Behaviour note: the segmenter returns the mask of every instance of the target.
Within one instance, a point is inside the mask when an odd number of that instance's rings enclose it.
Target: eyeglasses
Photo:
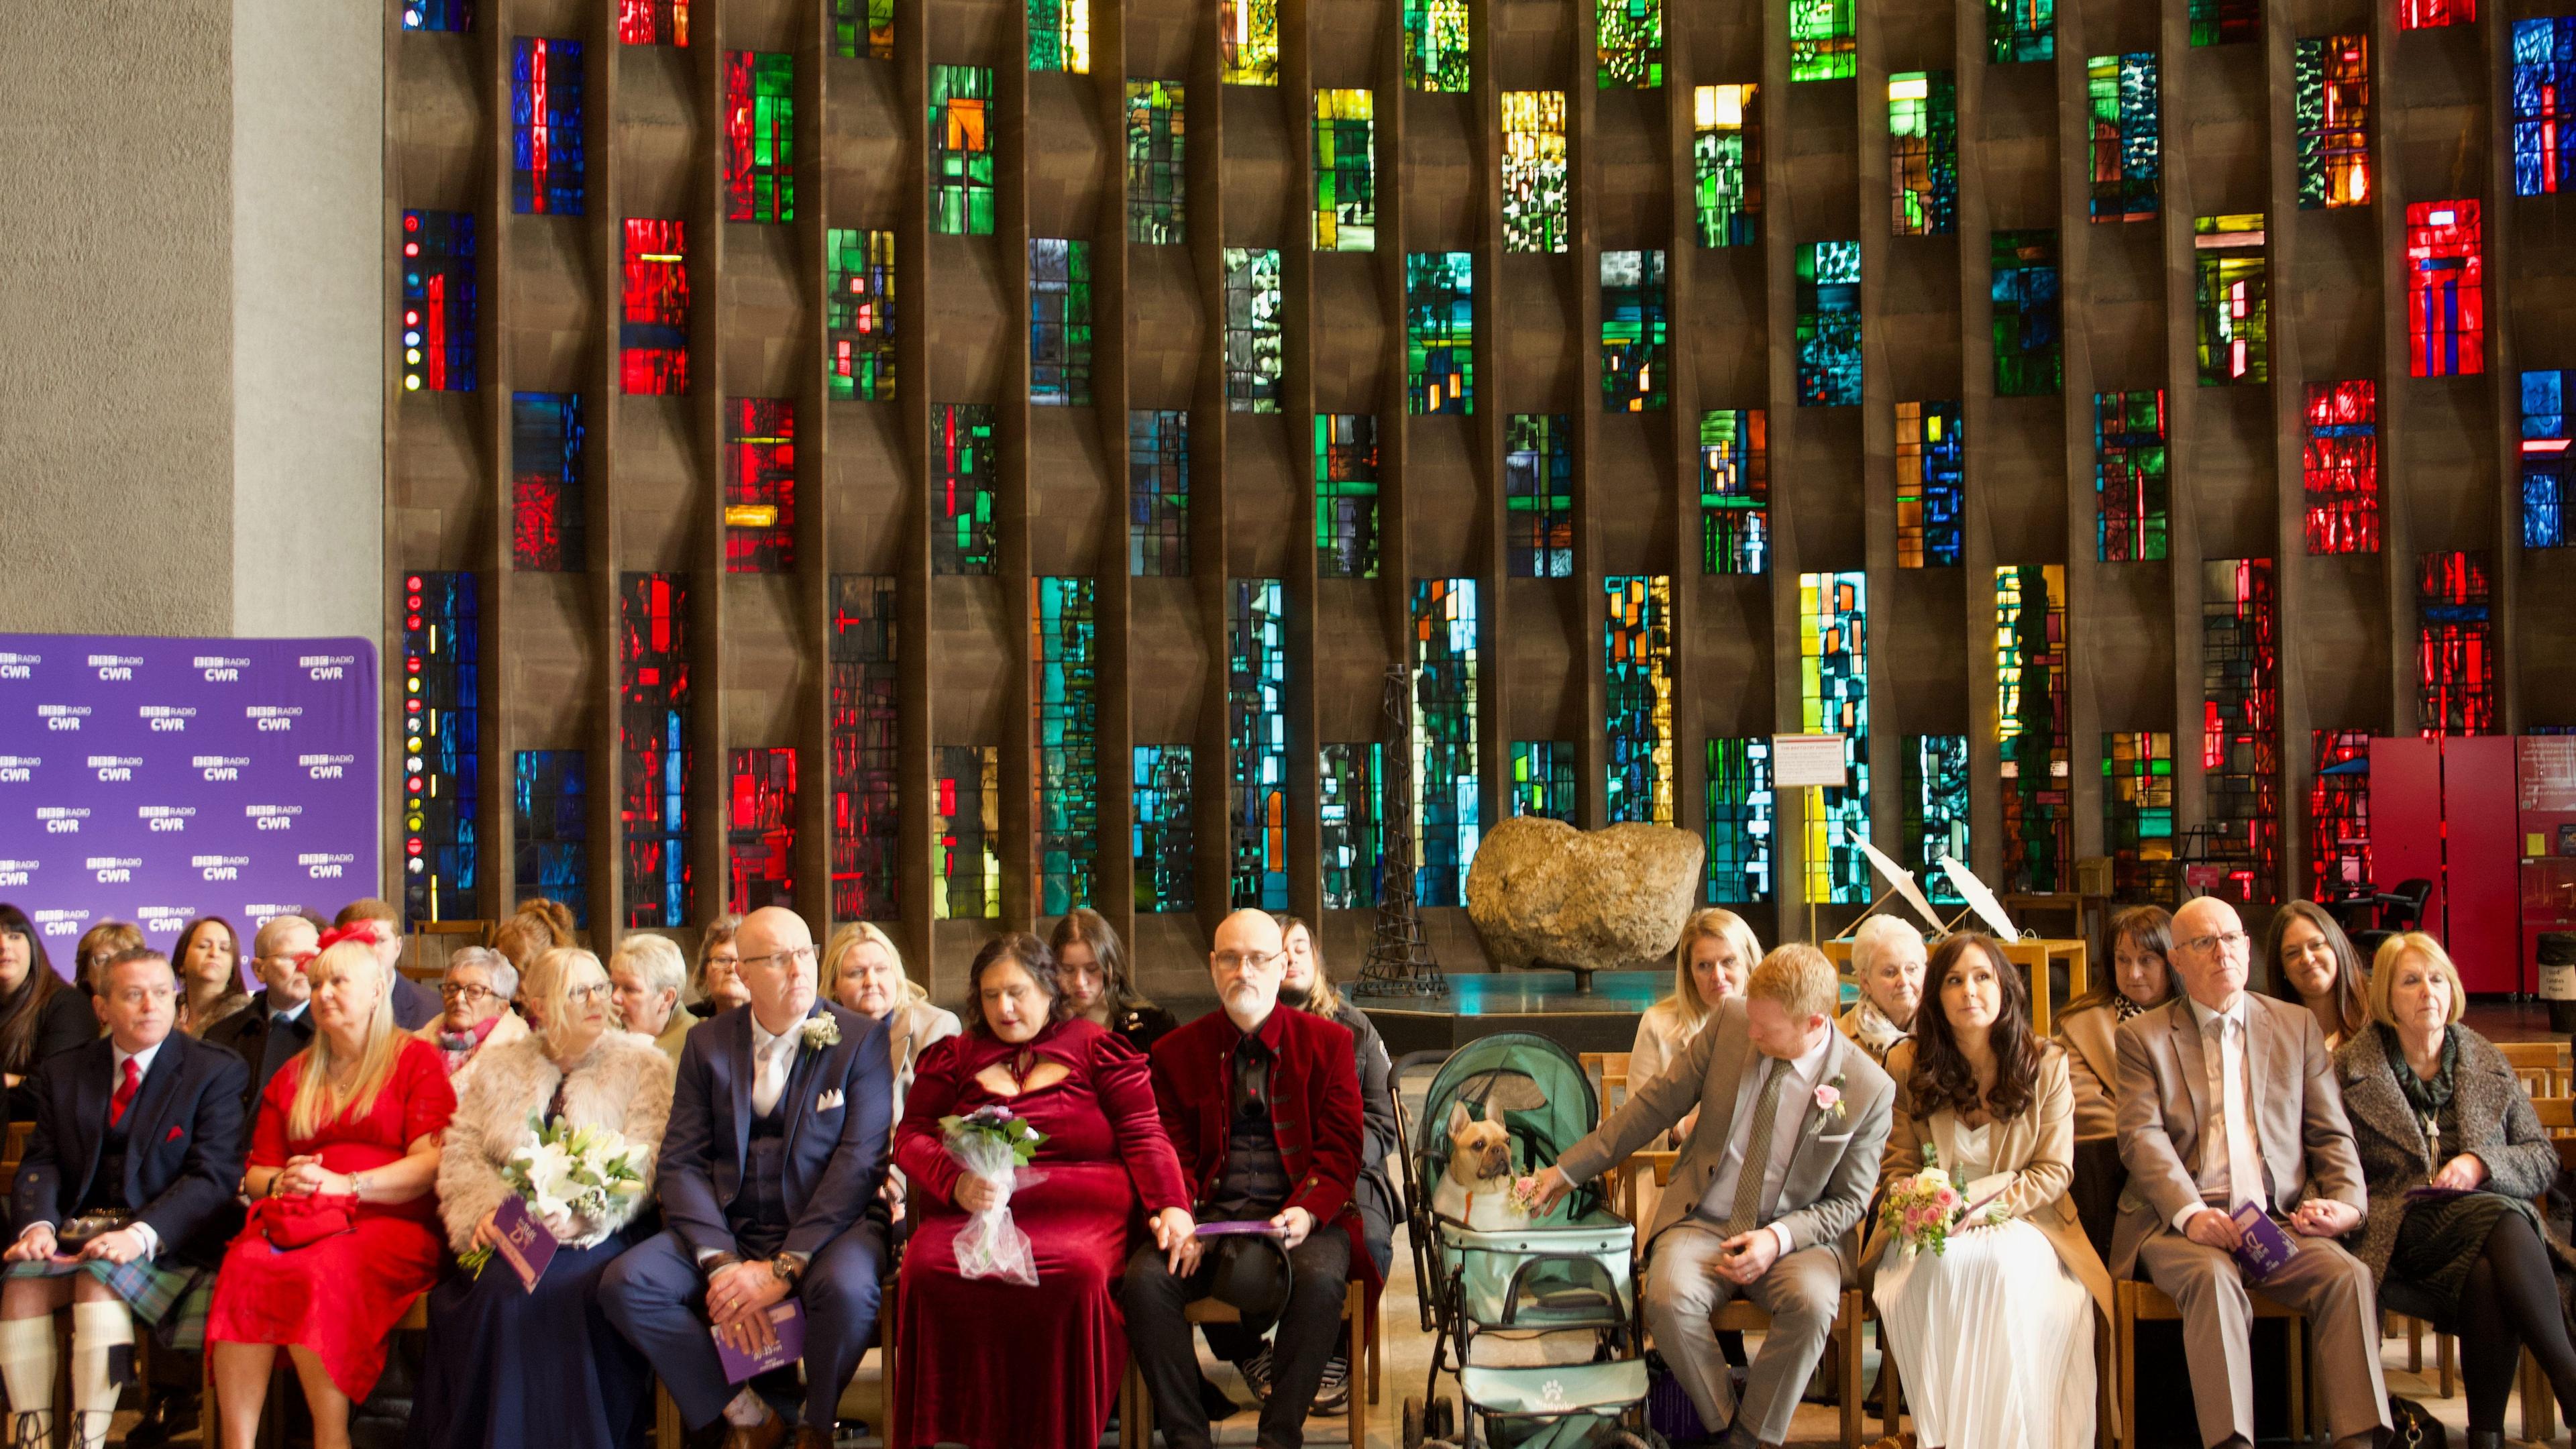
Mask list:
[[[1274,952],[1259,954],[1250,954],[1238,952],[1218,952],[1212,958],[1218,967],[1228,970],[1263,970],[1280,961],[1284,953]]]
[[[775,969],[787,969],[813,963],[818,957],[817,948],[809,944],[771,953],[761,956],[741,957],[739,963],[741,967],[765,966]]]
[[[607,998],[613,988],[603,983],[593,983],[567,989],[565,996],[568,1003],[580,1005],[584,1005]]]
[[[2236,930],[2199,936],[2179,943],[2184,948],[2197,954],[2208,954],[2222,949],[2234,951],[2246,948],[2250,942],[2248,934],[2240,930]]]
[[[486,986],[443,981],[438,988],[442,997],[451,1000],[461,998],[469,1002],[477,1002],[498,997],[498,993]]]

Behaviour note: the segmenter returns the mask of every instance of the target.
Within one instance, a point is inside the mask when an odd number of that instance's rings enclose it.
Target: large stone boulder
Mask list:
[[[1557,821],[1523,815],[1500,823],[1479,842],[1466,885],[1468,911],[1488,956],[1498,967],[1602,970],[1650,967],[1668,958],[1699,895],[1704,851],[1700,838],[1666,825],[1622,824],[1589,834]]]

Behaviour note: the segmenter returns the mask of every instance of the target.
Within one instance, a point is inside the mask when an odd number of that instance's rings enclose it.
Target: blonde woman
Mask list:
[[[963,1028],[957,1014],[930,1004],[925,990],[906,975],[898,949],[888,934],[873,923],[855,922],[842,925],[829,940],[824,959],[829,965],[829,992],[838,1005],[873,1020],[886,1022],[894,1081],[893,1114],[898,1121],[921,1054],[933,1043],[960,1034]]]
[[[635,1240],[634,1219],[645,1199],[639,1194],[598,1218],[564,1217],[546,1224],[561,1246],[532,1291],[498,1263],[479,1275],[451,1271],[429,1297],[430,1334],[442,1348],[424,1364],[410,1441],[413,1446],[543,1445],[548,1449],[611,1449],[629,1443],[650,1398],[650,1366],[600,1312],[596,1290],[600,1275]],[[555,947],[534,959],[520,984],[548,1026],[534,1036],[485,1048],[444,1139],[438,1174],[438,1200],[449,1246],[461,1253],[494,1239],[496,1211],[512,1192],[502,1173],[511,1155],[533,1141],[532,1117],[617,1132],[649,1161],[658,1154],[673,1096],[673,1066],[651,1039],[616,1027],[609,974],[588,950]]]
[[[1860,1000],[1838,1018],[1837,1027],[1884,1066],[1892,1049],[1912,1032],[1923,997],[1928,952],[1921,933],[1901,918],[1884,914],[1867,917],[1854,932],[1850,967],[1861,993]]]
[[[1707,908],[1693,914],[1684,926],[1675,951],[1675,990],[1644,1013],[1630,1055],[1628,1080],[1634,1087],[1654,1078],[1684,1053],[1721,999],[1743,995],[1745,981],[1763,954],[1757,938],[1742,917],[1722,908]]]
[[[370,924],[324,934],[320,953],[304,968],[312,984],[313,1041],[270,1079],[261,1096],[243,1188],[256,1205],[219,1271],[208,1329],[225,1449],[255,1449],[276,1349],[286,1347],[311,1408],[315,1449],[347,1449],[349,1406],[369,1394],[383,1366],[386,1341],[412,1302],[435,1281],[439,1257],[436,1201],[430,1196],[455,1099],[438,1049],[398,1029]]]
[[[1400,1149],[1390,1054],[1370,1017],[1338,994],[1309,922],[1295,915],[1281,915],[1284,961],[1279,1002],[1339,1024],[1352,1031],[1355,1063],[1360,1083],[1363,1125],[1361,1158],[1352,1193],[1362,1221],[1364,1244],[1382,1279],[1392,1265],[1391,1237],[1397,1202],[1386,1162]],[[1319,1417],[1342,1413],[1348,1407],[1349,1373],[1347,1330],[1330,1359],[1310,1413]]]

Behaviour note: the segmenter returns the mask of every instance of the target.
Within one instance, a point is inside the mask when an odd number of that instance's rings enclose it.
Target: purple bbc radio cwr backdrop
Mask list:
[[[68,976],[78,936],[103,918],[136,922],[154,947],[168,951],[189,919],[225,915],[239,932],[245,957],[260,921],[307,906],[328,915],[349,900],[376,894],[380,880],[378,678],[374,645],[366,639],[193,639],[0,633],[0,895],[35,921],[55,970]]]

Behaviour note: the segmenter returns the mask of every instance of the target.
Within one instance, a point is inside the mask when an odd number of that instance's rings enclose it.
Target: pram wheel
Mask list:
[[[1429,1406],[1426,1429],[1429,1438],[1447,1440],[1456,1438],[1458,1434],[1458,1421],[1454,1401],[1445,1395],[1433,1399]]]
[[[1456,1416],[1454,1402],[1444,1395],[1426,1402],[1422,1396],[1407,1396],[1402,1411],[1402,1449],[1422,1449],[1426,1443],[1451,1440],[1456,1435]]]

